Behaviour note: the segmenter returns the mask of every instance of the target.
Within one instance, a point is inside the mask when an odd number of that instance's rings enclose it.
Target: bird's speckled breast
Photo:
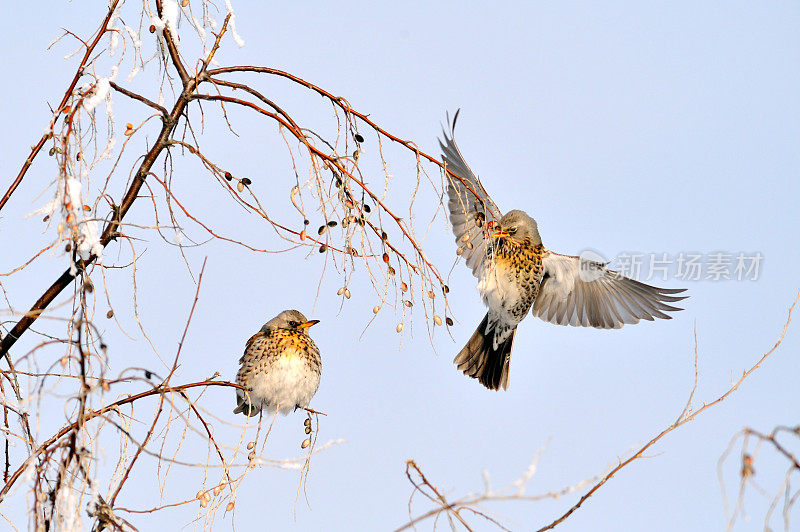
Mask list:
[[[519,244],[504,238],[493,251],[492,256],[495,275],[499,278],[515,287],[520,297],[507,299],[510,306],[505,306],[505,310],[518,321],[522,320],[533,304],[539,289],[544,272],[542,258],[545,250],[541,244],[534,246],[527,242]]]

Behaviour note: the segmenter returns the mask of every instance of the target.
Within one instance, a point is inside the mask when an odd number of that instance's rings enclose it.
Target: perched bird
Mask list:
[[[451,123],[448,118],[450,133],[443,131],[444,141],[440,140],[443,160],[447,169],[459,178],[448,175],[449,216],[458,246],[457,254],[464,258],[478,280],[477,288],[489,310],[475,332],[453,361],[458,368],[490,389],[507,389],[509,382],[509,361],[517,326],[531,309],[534,316],[555,324],[613,329],[645,319],[651,321],[655,318],[672,319],[664,312],[682,310],[669,304],[686,298],[674,295],[685,290],[659,288],[630,279],[606,268],[603,263],[553,252],[543,246],[536,221],[521,210],[512,210],[502,216],[475,174],[470,170],[453,139],[455,124],[458,117],[457,111]]]
[[[246,389],[236,389],[237,405],[233,412],[253,416],[264,410],[269,414],[278,410],[285,415],[297,408],[306,408],[319,387],[321,371],[321,360],[319,350],[308,334],[308,329],[320,320],[309,320],[297,310],[285,310],[269,321],[254,335],[248,340],[243,356],[239,359],[240,367],[235,381]]]

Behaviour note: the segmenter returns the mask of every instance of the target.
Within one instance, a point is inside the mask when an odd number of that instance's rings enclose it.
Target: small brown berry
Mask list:
[[[337,295],[341,295],[344,294],[345,290],[344,286],[337,290]]]
[[[311,424],[311,420],[308,418],[307,417],[304,421],[304,426],[309,427]]]
[[[350,299],[351,295],[351,293],[349,289],[345,289],[344,292],[344,296],[346,299]]]
[[[306,438],[302,443],[300,448],[305,449],[309,447],[311,443],[311,442],[310,438]]]
[[[396,330],[399,334],[400,333],[403,331],[403,323],[401,323],[397,325]]]
[[[229,502],[226,507],[226,511],[231,511],[234,509],[235,503],[233,502]]]
[[[434,299],[435,297],[435,293],[431,290],[429,290],[427,294],[430,299]]]
[[[110,319],[114,316],[114,314],[113,310],[109,310],[106,315],[107,318]]]
[[[400,288],[402,292],[406,292],[408,289],[408,287],[406,283],[401,281]]]
[[[388,253],[383,253],[382,258],[384,263],[389,263],[390,259]]]
[[[256,455],[255,451],[251,451],[248,455],[248,459],[249,461],[253,461],[254,460]]]
[[[252,183],[252,181],[248,178],[246,177],[242,179],[242,183],[247,186],[251,185]]]
[[[452,326],[453,325],[453,321],[450,317],[446,317],[445,321],[448,326]]]
[[[255,442],[253,441],[249,442],[248,441],[247,448],[248,450],[252,450],[254,448],[255,444]]]
[[[327,245],[325,244],[321,244],[319,248],[319,253],[324,253],[327,249]]]
[[[337,224],[338,223],[334,220],[330,220],[332,221],[328,221],[327,225],[330,227],[335,227]]]
[[[448,286],[447,285],[443,285],[442,288],[444,294],[446,294],[450,291]]]
[[[441,317],[440,317],[437,315],[435,315],[434,318],[434,322],[436,325],[441,326],[443,322],[442,321]]]
[[[305,230],[301,230],[299,236],[301,240],[305,240],[306,236],[307,236]]]
[[[387,271],[389,275],[394,276],[396,272],[395,273],[395,269],[391,266],[389,266]]]
[[[228,171],[226,171],[224,175],[224,176],[227,181],[231,181],[233,178],[232,174]]]
[[[306,426],[305,428],[305,432],[306,434],[310,434],[312,431],[311,427],[310,426]]]
[[[244,186],[244,185],[240,180],[237,184],[237,189],[239,192],[243,192],[245,187]]]
[[[354,139],[358,142],[363,144],[364,140],[363,136],[357,133],[354,135]]]
[[[381,307],[379,306],[375,306],[373,309],[373,313],[376,314],[379,312]]]
[[[364,212],[366,213],[370,213],[371,211],[371,209],[369,205],[365,204],[364,203],[363,208]]]
[[[404,303],[405,306],[409,308],[413,306],[413,302],[409,300],[405,300]]]
[[[321,235],[325,233],[327,229],[327,225],[323,225],[318,228],[318,235]]]
[[[149,28],[149,32],[151,33],[155,33],[156,29],[155,25],[151,25]]]

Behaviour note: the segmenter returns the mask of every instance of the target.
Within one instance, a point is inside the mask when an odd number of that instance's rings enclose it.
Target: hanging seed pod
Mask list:
[[[248,186],[252,184],[252,181],[248,178],[246,177],[242,179],[243,184],[247,186]]]
[[[337,177],[335,181],[335,185],[338,189],[339,188],[342,186],[342,181],[341,179]]]
[[[56,152],[56,151],[55,147],[51,147],[48,153],[51,158]]]
[[[404,303],[405,306],[409,308],[411,308],[413,306],[413,302],[409,300],[405,300]]]
[[[373,309],[373,313],[376,314],[379,312],[381,307],[379,306],[375,306]]]
[[[218,496],[222,490],[222,486],[220,485],[219,485],[215,487],[213,491],[214,492],[214,496]]]
[[[403,323],[399,323],[396,328],[396,332],[401,333],[403,330]]]
[[[66,366],[68,360],[67,357],[62,357],[60,360],[62,367]]]
[[[307,418],[304,421],[304,426],[309,427],[311,424],[311,419]]]
[[[229,502],[226,506],[226,511],[231,511],[234,509],[235,505],[235,503],[233,502]]]
[[[248,450],[252,450],[254,448],[255,444],[255,442],[253,441],[249,442],[248,441],[247,448]]]
[[[302,230],[299,235],[301,241],[305,240],[306,236],[307,236],[305,230]]]
[[[363,136],[358,133],[357,132],[354,136],[354,140],[355,138],[356,142],[363,143],[364,141],[364,140]]]
[[[402,292],[406,292],[408,289],[408,287],[406,283],[401,281],[400,288]]]
[[[382,258],[383,262],[385,263],[389,263],[390,259],[388,253],[383,253]]]
[[[466,242],[470,240],[471,236],[468,232],[461,237],[461,241],[464,242]]]
[[[323,225],[318,228],[318,235],[321,235],[325,233],[327,229],[327,225]]]
[[[110,385],[105,380],[101,380],[100,384],[104,391],[109,391],[110,389]]]
[[[91,210],[91,207],[88,205],[83,205],[83,209],[86,213],[87,212]]]
[[[302,442],[301,447],[303,449],[305,449],[309,447],[311,443],[311,439],[309,438],[307,438]]]
[[[321,244],[319,248],[319,253],[324,253],[327,249],[327,245],[325,244]]]
[[[346,288],[342,287],[337,291],[337,295],[340,295],[344,294]]]
[[[466,247],[467,249],[472,250],[474,247],[473,243],[471,242],[467,242]]]
[[[226,171],[224,175],[224,176],[227,181],[231,181],[233,178],[232,174],[228,171]]]
[[[245,187],[244,188],[244,184],[240,180],[237,184],[237,189],[239,192],[243,192]]]
[[[305,220],[303,222],[305,226],[307,226],[311,223],[310,222],[308,219],[303,219]]]
[[[346,299],[350,299],[351,295],[351,291],[350,293],[349,289],[345,289],[344,292],[344,296]]]
[[[395,273],[395,269],[391,266],[389,266],[387,271],[389,275],[394,276],[396,272]]]
[[[448,285],[442,285],[442,289],[444,294],[445,294],[449,293],[450,289],[449,289]]]
[[[253,461],[254,460],[256,455],[255,451],[251,451],[248,455],[248,459],[249,461]]]
[[[434,322],[437,326],[441,326],[443,322],[442,321],[441,317],[437,316],[439,315],[434,315]]]
[[[152,34],[153,33],[155,33],[156,29],[155,25],[151,25],[149,28],[149,32]]]
[[[430,299],[434,299],[435,297],[435,293],[431,290],[430,289],[427,293],[427,294]]]
[[[445,321],[448,326],[452,326],[453,325],[453,321],[450,317],[446,317]]]
[[[305,429],[305,434],[309,434],[313,431],[312,430],[310,426],[306,426]]]
[[[76,160],[79,161],[81,160],[82,156],[82,152],[78,152],[76,155]]]
[[[370,213],[371,211],[371,210],[370,206],[365,203],[363,206],[363,209],[365,213]]]
[[[386,241],[388,237],[387,233],[384,231],[382,231],[381,234],[381,240]]]
[[[344,204],[346,208],[351,209],[354,207],[354,203],[349,199],[345,200]]]
[[[335,220],[330,220],[332,221],[328,221],[327,225],[329,226],[327,227],[336,227],[337,223]]]
[[[106,315],[107,319],[111,319],[114,315],[114,314],[113,310],[109,310]]]
[[[196,495],[196,499],[200,500],[200,499],[204,498],[205,492],[204,490],[199,490]]]
[[[208,502],[210,502],[206,499],[202,499],[200,504],[202,508],[206,508],[208,506]]]
[[[67,243],[65,247],[65,252],[69,253],[70,251],[71,253],[71,247],[72,249],[71,243]]]

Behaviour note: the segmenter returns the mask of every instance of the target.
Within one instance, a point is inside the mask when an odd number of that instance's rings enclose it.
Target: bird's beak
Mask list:
[[[305,329],[310,327],[318,323],[319,323],[320,320],[312,320],[308,321],[298,325],[297,328],[301,329]]]
[[[500,229],[489,235],[492,238],[503,238],[509,236],[509,233]]]

